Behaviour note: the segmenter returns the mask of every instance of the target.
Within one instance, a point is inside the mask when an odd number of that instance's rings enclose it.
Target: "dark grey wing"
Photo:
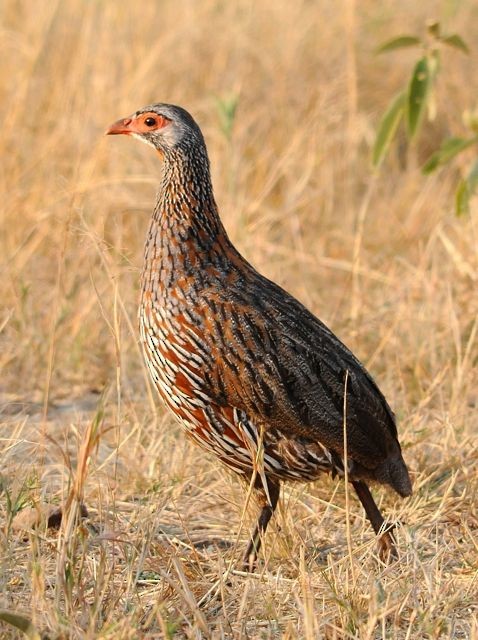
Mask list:
[[[212,374],[215,390],[229,404],[246,411],[254,419],[287,432],[315,440],[339,453],[343,451],[344,407],[346,415],[348,449],[350,457],[368,467],[386,459],[398,446],[394,416],[384,397],[370,375],[355,357],[332,332],[300,303],[281,288],[257,274],[255,280],[234,289],[234,295],[221,302],[222,331],[227,341],[227,358],[215,364],[215,370]],[[344,402],[345,387],[348,393]]]

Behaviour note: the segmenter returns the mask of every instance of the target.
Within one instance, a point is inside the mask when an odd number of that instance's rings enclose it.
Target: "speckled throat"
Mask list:
[[[149,295],[167,297],[172,287],[179,286],[183,289],[186,284],[199,286],[207,271],[215,266],[222,270],[226,269],[229,261],[228,255],[231,251],[235,252],[219,217],[211,183],[208,158],[205,148],[196,144],[192,148],[184,149],[180,147],[164,156],[164,171],[146,241],[142,282],[143,299]]]

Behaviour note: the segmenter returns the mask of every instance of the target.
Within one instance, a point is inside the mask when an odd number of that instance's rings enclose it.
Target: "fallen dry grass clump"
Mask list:
[[[478,638],[478,459],[477,330],[478,232],[476,202],[467,218],[453,216],[453,193],[460,172],[473,158],[474,148],[442,171],[424,178],[418,167],[444,136],[461,133],[461,111],[477,106],[476,49],[468,58],[450,50],[437,96],[441,109],[407,156],[397,147],[374,178],[370,168],[370,151],[381,112],[409,74],[415,55],[405,50],[379,59],[372,52],[386,37],[421,29],[427,18],[438,18],[472,44],[478,42],[477,8],[474,2],[442,2],[439,17],[436,3],[274,1],[125,3],[74,0],[32,3],[8,0],[0,5],[1,94],[0,369],[0,607],[16,625],[29,624],[30,638],[397,638]],[[344,482],[326,477],[313,485],[285,485],[279,511],[269,530],[256,574],[235,571],[254,514],[244,507],[244,489],[211,459],[186,441],[177,425],[156,401],[137,346],[136,311],[143,242],[160,170],[155,153],[127,140],[112,142],[101,135],[109,123],[147,103],[158,100],[182,104],[199,119],[209,146],[217,199],[230,237],[253,264],[293,293],[330,325],[372,370],[397,413],[405,457],[414,477],[414,495],[406,501],[379,487],[373,491],[390,520],[398,521],[399,561],[386,567],[377,560],[374,535],[358,503],[352,498],[347,511]],[[21,637],[16,627],[0,622],[0,637]],[[347,518],[353,543],[347,545]],[[228,108],[237,101],[236,118]]]

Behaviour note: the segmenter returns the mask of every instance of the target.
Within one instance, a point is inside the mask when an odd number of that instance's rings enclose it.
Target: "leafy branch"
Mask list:
[[[401,35],[385,42],[377,50],[377,55],[412,47],[421,49],[421,54],[415,65],[406,87],[393,97],[380,122],[372,152],[372,161],[375,168],[379,167],[387,155],[401,123],[404,123],[406,137],[409,144],[413,143],[420,134],[426,115],[431,122],[437,111],[435,92],[436,83],[439,75],[442,52],[445,47],[450,47],[469,55],[469,47],[458,33],[447,34],[442,32],[439,22],[428,23],[426,34],[424,38],[411,34]],[[422,168],[423,174],[429,174],[447,164],[459,154],[478,143],[478,115],[469,113],[466,119],[470,134],[467,138],[453,136],[442,141],[439,148],[428,158]],[[461,179],[455,195],[455,209],[457,216],[468,212],[470,198],[478,188],[478,161],[476,161],[466,176]]]

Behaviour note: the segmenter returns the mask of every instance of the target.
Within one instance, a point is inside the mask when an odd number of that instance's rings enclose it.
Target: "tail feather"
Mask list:
[[[376,477],[380,482],[388,484],[403,497],[411,496],[412,492],[412,485],[408,470],[400,453],[397,455],[391,456],[376,469]]]

